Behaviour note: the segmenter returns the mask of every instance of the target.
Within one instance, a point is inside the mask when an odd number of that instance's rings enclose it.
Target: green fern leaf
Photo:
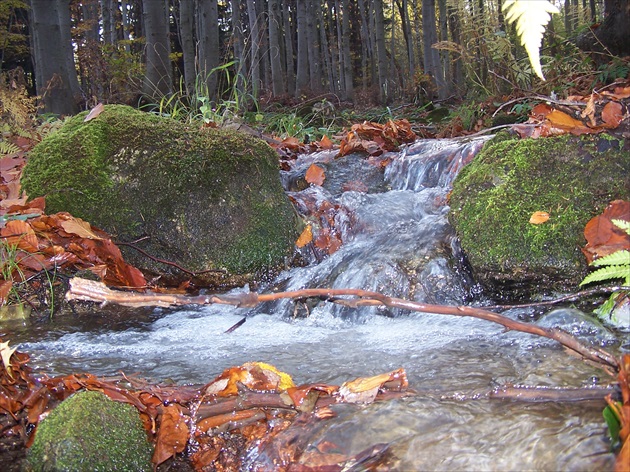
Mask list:
[[[627,232],[626,233],[630,234],[630,221],[627,221],[619,219],[612,219],[611,221],[618,227],[623,230]]]
[[[540,48],[546,24],[549,22],[551,13],[559,13],[558,8],[545,0],[504,0],[503,10],[509,23],[516,23],[516,28],[521,41],[527,52],[533,69],[537,76],[544,80],[540,59]]]
[[[593,282],[607,281],[617,279],[624,279],[624,285],[630,285],[630,265],[608,265],[597,270],[584,278],[580,285],[584,285]]]
[[[5,141],[0,141],[0,154],[2,154],[6,155],[15,153],[20,151],[19,147],[13,143],[12,143]]]
[[[620,250],[613,253],[595,260],[590,264],[593,266],[616,265],[627,265],[630,269],[630,251],[626,250]]]

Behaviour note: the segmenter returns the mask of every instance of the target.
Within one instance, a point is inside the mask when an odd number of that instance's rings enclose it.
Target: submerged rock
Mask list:
[[[60,130],[42,141],[31,153],[22,178],[23,187],[31,198],[46,194],[47,212],[67,211],[109,232],[119,242],[133,242],[136,247],[155,258],[171,261],[192,272],[209,271],[196,279],[205,284],[226,282],[240,284],[250,279],[252,273],[274,269],[282,264],[291,251],[297,235],[297,222],[293,208],[281,186],[277,154],[262,140],[234,131],[201,128],[139,111],[127,106],[108,105],[100,115],[85,123],[85,112],[68,120]],[[150,258],[136,250],[122,246],[125,259],[149,274],[177,280],[190,275]],[[221,271],[228,271],[232,276],[228,281]]]
[[[33,444],[27,453],[25,471],[111,471],[153,471],[151,462],[152,448],[148,440],[138,412],[133,406],[113,401],[102,393],[94,391],[83,391],[69,397],[50,413],[38,426]]]
[[[566,136],[541,139],[513,139],[506,135],[493,139],[456,178],[450,200],[451,212],[449,217],[457,233],[476,280],[491,291],[503,293],[509,298],[561,290],[575,290],[587,271],[587,265],[580,248],[586,244],[583,234],[586,223],[605,208],[612,199],[630,199],[630,155],[628,143],[605,135],[576,137]],[[543,224],[530,224],[530,216],[537,211],[547,212],[551,217]]]

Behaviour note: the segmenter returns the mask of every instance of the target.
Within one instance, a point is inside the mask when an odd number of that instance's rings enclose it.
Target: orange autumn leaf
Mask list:
[[[601,214],[594,217],[586,224],[584,231],[584,236],[587,241],[586,245],[582,250],[586,258],[589,264],[597,257],[602,257],[622,249],[630,249],[630,236],[624,231],[613,224],[611,220],[618,219],[630,221],[630,202],[622,200],[616,200],[611,202]]]
[[[319,146],[323,149],[327,149],[325,150],[332,149],[333,145],[332,141],[331,141],[325,134],[319,142]]]
[[[606,104],[602,110],[602,119],[608,128],[616,128],[620,124],[623,119],[622,105],[620,103],[611,101]]]
[[[156,445],[152,461],[155,465],[159,465],[174,455],[182,452],[186,447],[189,437],[189,429],[180,408],[177,404],[172,404],[165,407],[161,416],[160,426],[156,440]]]
[[[325,174],[324,169],[314,164],[311,164],[306,173],[305,178],[306,181],[311,184],[321,186],[325,179]]]
[[[311,242],[313,238],[312,229],[311,225],[309,223],[304,229],[298,238],[295,244],[298,248],[302,248],[303,247]]]
[[[92,231],[90,223],[83,220],[79,218],[70,216],[67,220],[63,221],[60,225],[67,233],[74,234],[80,237],[90,239],[103,239]]]
[[[549,220],[550,216],[549,213],[542,211],[535,211],[531,216],[529,220],[529,223],[534,224],[536,225],[541,224]]]
[[[546,118],[552,126],[563,130],[568,131],[572,134],[577,135],[588,133],[592,133],[593,131],[585,126],[582,122],[559,110],[554,110],[547,114]]]
[[[28,252],[37,252],[38,248],[38,239],[32,227],[24,221],[20,220],[11,220],[6,223],[5,227],[0,230],[0,234],[8,245],[15,246]]]

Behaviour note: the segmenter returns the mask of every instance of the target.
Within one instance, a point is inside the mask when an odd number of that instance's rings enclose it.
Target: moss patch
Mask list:
[[[506,289],[527,292],[570,288],[574,290],[586,271],[586,263],[580,249],[586,242],[583,236],[584,227],[588,220],[602,211],[612,199],[630,199],[630,153],[624,147],[625,143],[607,136],[588,136],[579,138],[570,136],[541,139],[508,139],[504,136],[488,143],[484,149],[459,175],[454,183],[450,200],[451,210],[450,217],[478,281],[494,289]],[[545,224],[533,225],[528,221],[534,211],[547,211],[551,217]]]
[[[32,151],[21,182],[29,196],[47,195],[47,212],[66,211],[110,232],[120,241],[131,241],[148,236],[138,247],[157,257],[173,261],[192,271],[223,269],[240,274],[261,270],[280,264],[290,252],[297,236],[296,219],[293,209],[280,184],[277,154],[263,141],[235,131],[203,129],[138,111],[130,107],[110,105],[96,119],[84,123],[85,112],[73,117],[55,134],[47,138]],[[146,270],[161,273],[170,269],[127,250],[125,254],[131,262]]]
[[[26,471],[54,470],[65,471],[152,471],[151,458],[152,450],[137,411],[133,406],[113,401],[103,394],[95,391],[84,391],[71,396],[50,413],[40,424],[37,429],[34,443],[27,452]]]

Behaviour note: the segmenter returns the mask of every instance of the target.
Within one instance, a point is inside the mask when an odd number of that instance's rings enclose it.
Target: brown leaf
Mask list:
[[[12,280],[2,280],[4,281],[0,281],[0,306],[1,306],[6,303],[9,294],[11,290],[13,284]]]
[[[622,249],[630,249],[630,236],[611,222],[612,219],[618,219],[630,221],[630,202],[622,200],[615,200],[608,205],[601,215],[596,216],[587,223],[584,230],[584,236],[587,241],[586,245],[582,250],[589,264],[593,259],[607,255]]]
[[[582,112],[580,116],[584,118],[588,117],[591,126],[594,127],[596,126],[595,115],[595,94],[591,94],[591,95],[584,110]]]
[[[100,115],[103,111],[104,107],[103,103],[99,103],[92,109],[91,110],[87,116],[85,117],[84,122],[87,122],[95,118]]]
[[[333,144],[331,140],[330,140],[325,134],[319,142],[319,145],[321,149],[325,149],[326,150],[331,149],[333,148]]]
[[[567,131],[574,135],[578,135],[592,133],[596,131],[585,126],[582,122],[559,110],[552,110],[546,117],[552,127]]]
[[[174,455],[183,451],[187,444],[189,436],[189,428],[178,404],[172,404],[165,407],[162,412],[159,430],[157,435],[155,449],[152,461],[156,466],[164,462]]]
[[[536,225],[541,224],[549,220],[550,216],[549,213],[542,211],[535,211],[531,216],[529,220],[529,223],[534,224]]]
[[[602,119],[608,128],[617,128],[623,119],[622,105],[617,102],[611,101],[606,104],[602,110]]]
[[[313,237],[312,231],[312,227],[309,223],[304,229],[298,238],[295,244],[298,248],[302,248],[303,247],[312,241]]]
[[[311,165],[307,170],[305,177],[306,181],[311,184],[321,186],[325,179],[325,174],[324,169],[320,167],[315,164],[311,164]]]
[[[70,216],[67,220],[63,221],[60,225],[66,233],[74,234],[82,238],[93,239],[99,240],[104,238],[102,238],[93,232],[90,223],[83,220],[79,218]]]
[[[38,248],[38,239],[33,229],[27,222],[20,220],[11,220],[6,223],[5,227],[0,230],[0,236],[3,237],[6,244],[15,246],[29,252],[37,252]]]

